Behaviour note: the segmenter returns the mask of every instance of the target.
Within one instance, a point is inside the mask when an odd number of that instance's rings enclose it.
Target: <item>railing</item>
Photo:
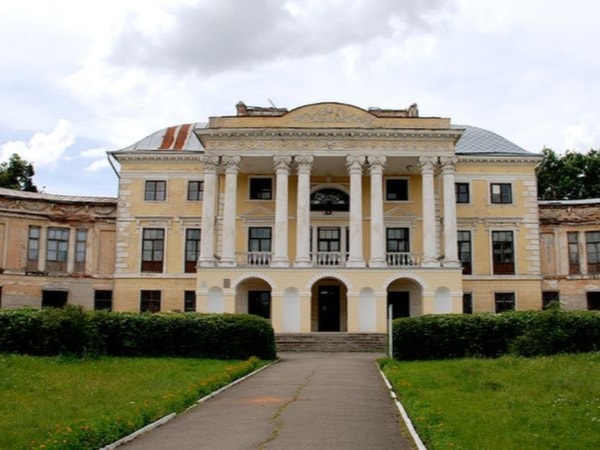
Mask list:
[[[237,253],[237,264],[244,266],[268,266],[271,264],[272,254],[271,252],[264,252],[255,251],[249,252]]]
[[[312,252],[311,257],[312,262],[314,266],[344,266],[347,259],[348,254],[345,252]]]
[[[419,257],[415,254],[404,252],[387,252],[386,255],[386,260],[388,267],[397,267],[416,266],[420,264]]]

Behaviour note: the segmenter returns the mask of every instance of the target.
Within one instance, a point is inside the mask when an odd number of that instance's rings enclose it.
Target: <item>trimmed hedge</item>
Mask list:
[[[0,352],[8,352],[37,355],[68,355],[77,356],[106,354],[116,356],[173,356],[227,359],[247,359],[252,356],[272,360],[276,355],[274,332],[270,323],[265,319],[252,315],[212,314],[146,314],[86,311],[77,307],[68,307],[64,309],[24,309],[0,310]]]
[[[435,359],[470,357],[496,357],[509,353],[525,356],[547,355],[559,353],[587,352],[600,350],[600,312],[592,311],[567,312],[555,309],[540,312],[534,311],[510,312],[499,314],[482,314],[468,315],[460,314],[428,315],[416,317],[396,319],[393,323],[393,357],[400,360]]]

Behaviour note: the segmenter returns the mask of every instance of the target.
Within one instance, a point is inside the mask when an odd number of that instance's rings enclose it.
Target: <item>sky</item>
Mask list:
[[[358,106],[403,109],[416,102],[421,116],[450,117],[453,123],[490,129],[534,154],[548,147],[559,153],[600,149],[600,1],[591,0],[261,0],[1,0],[0,13],[0,161],[7,161],[14,152],[34,165],[36,173],[33,179],[39,190],[52,194],[99,196],[117,196],[118,180],[105,152],[124,148],[165,127],[189,122],[206,122],[210,116],[235,115],[235,103],[243,100],[248,105],[293,108],[316,102],[335,101]]]

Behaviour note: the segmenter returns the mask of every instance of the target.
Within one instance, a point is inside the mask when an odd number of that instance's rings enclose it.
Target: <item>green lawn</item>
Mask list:
[[[389,379],[428,449],[572,449],[600,449],[600,352],[527,359],[509,356],[496,359],[467,359],[417,362],[382,361],[384,372]]]
[[[175,358],[125,358],[107,357],[81,360],[56,357],[36,357],[0,354],[0,449],[53,448],[98,448],[158,418],[175,411],[179,412],[202,396],[253,370],[261,363],[254,359],[245,362]]]

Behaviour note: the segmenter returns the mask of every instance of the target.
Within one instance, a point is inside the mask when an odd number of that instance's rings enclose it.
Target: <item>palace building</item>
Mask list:
[[[342,103],[318,103],[292,109],[251,107],[240,102],[231,116],[211,117],[207,123],[189,123],[160,130],[132,145],[108,154],[118,168],[119,188],[118,199],[82,198],[0,191],[0,244],[4,273],[0,275],[2,307],[29,306],[69,302],[91,308],[109,307],[118,311],[180,311],[250,313],[268,317],[277,333],[345,332],[352,333],[385,333],[389,306],[394,317],[441,313],[470,313],[538,309],[562,288],[554,278],[558,263],[548,263],[549,251],[569,248],[540,218],[535,171],[542,158],[485,129],[451,123],[449,118],[421,117],[415,104],[406,109],[364,109]]]

